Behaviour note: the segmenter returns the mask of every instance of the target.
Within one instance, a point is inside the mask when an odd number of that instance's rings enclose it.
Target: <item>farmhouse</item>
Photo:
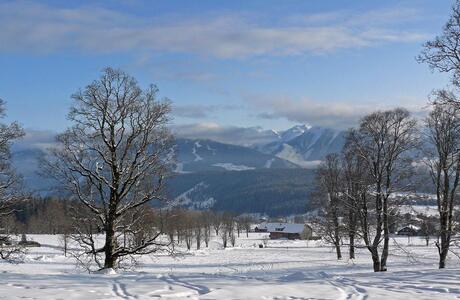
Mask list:
[[[309,239],[312,235],[312,229],[309,225],[305,224],[281,223],[267,223],[266,226],[267,230],[270,234],[270,239],[287,239],[291,240],[298,239]]]
[[[259,224],[255,226],[253,230],[255,231],[253,232],[266,232],[268,231],[267,227],[267,223],[261,223],[263,224]]]
[[[419,227],[412,225],[408,225],[398,230],[397,234],[399,235],[410,236],[416,236],[420,235],[421,231]]]

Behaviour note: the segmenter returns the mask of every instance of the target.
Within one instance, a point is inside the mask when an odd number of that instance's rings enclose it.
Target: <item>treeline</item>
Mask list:
[[[250,215],[237,215],[231,212],[199,211],[177,208],[163,210],[148,206],[143,207],[144,214],[142,225],[145,228],[138,233],[152,229],[167,235],[172,244],[184,244],[189,251],[193,247],[199,249],[203,246],[208,247],[212,236],[219,237],[224,248],[229,245],[235,246],[236,238],[243,234],[248,235],[255,220]],[[25,233],[30,234],[53,234],[68,235],[75,234],[77,230],[74,226],[73,218],[75,210],[83,209],[80,203],[66,199],[50,197],[36,198],[31,197],[13,206],[14,212],[2,220],[2,229],[8,233],[18,235]],[[94,226],[94,233],[102,233],[97,231],[97,226]]]
[[[70,215],[70,208],[72,204],[70,200],[59,198],[49,197],[41,198],[29,197],[18,203],[12,206],[14,212],[6,218],[8,225],[2,227],[11,233],[18,234],[24,233],[39,234],[62,234],[69,230],[68,228],[72,219]]]
[[[248,236],[251,229],[251,226],[254,222],[253,218],[247,215],[236,216],[235,214],[228,212],[223,213],[210,211],[197,211],[182,209],[177,209],[167,210],[163,215],[164,227],[163,231],[169,236],[171,242],[175,242],[178,244],[185,244],[189,251],[195,245],[196,249],[200,249],[203,243],[207,248],[212,236],[220,237],[223,247],[225,248],[230,245],[235,247],[236,238],[243,234]]]

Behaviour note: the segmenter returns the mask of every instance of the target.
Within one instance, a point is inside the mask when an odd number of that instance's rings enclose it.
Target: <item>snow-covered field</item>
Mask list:
[[[397,238],[397,243],[405,247],[393,246],[389,262],[389,272],[373,274],[368,254],[365,249],[358,250],[358,258],[352,262],[346,259],[338,262],[332,249],[317,242],[295,241],[268,241],[268,248],[257,248],[266,234],[251,233],[249,238],[237,239],[237,247],[223,250],[218,240],[212,241],[210,249],[188,252],[172,257],[164,255],[144,257],[141,266],[134,271],[126,271],[111,275],[88,274],[76,269],[72,259],[64,257],[59,245],[59,236],[29,236],[44,245],[40,248],[30,249],[25,263],[17,265],[0,263],[0,299],[171,299],[405,299],[460,299],[460,260],[453,255],[449,261],[449,270],[437,270],[437,254],[434,245],[426,247],[423,240],[412,238],[408,247],[408,238]]]

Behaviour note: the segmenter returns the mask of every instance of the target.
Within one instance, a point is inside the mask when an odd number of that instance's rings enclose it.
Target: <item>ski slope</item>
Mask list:
[[[393,245],[389,263],[389,272],[373,274],[369,256],[365,249],[359,249],[356,261],[337,261],[331,248],[318,242],[306,241],[268,241],[268,248],[259,249],[258,245],[267,234],[251,233],[249,238],[243,237],[237,240],[237,248],[222,249],[218,239],[213,240],[209,249],[187,251],[179,248],[175,256],[161,255],[144,257],[136,270],[120,271],[116,274],[88,274],[76,268],[73,259],[63,256],[58,236],[46,236],[32,235],[28,237],[43,244],[41,248],[30,249],[23,264],[15,265],[0,263],[0,299],[178,299],[405,299],[460,299],[460,260],[451,255],[447,270],[437,270],[437,253],[434,245],[424,246],[424,240],[417,238],[396,238],[397,246]]]

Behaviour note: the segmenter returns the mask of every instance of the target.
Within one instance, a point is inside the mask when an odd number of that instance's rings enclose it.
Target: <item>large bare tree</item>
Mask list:
[[[13,206],[22,199],[18,191],[20,179],[14,171],[11,165],[11,158],[10,147],[13,141],[23,136],[24,132],[19,124],[15,122],[8,124],[0,124],[0,227],[13,212]],[[15,259],[16,255],[21,253],[21,249],[11,246],[9,239],[8,232],[0,233],[0,259],[12,260]],[[5,117],[5,102],[0,98],[0,118]]]
[[[429,168],[432,181],[436,191],[437,204],[438,208],[440,229],[439,232],[440,243],[436,243],[439,255],[439,267],[444,269],[451,242],[451,238],[453,231],[453,223],[454,211],[457,199],[457,189],[459,184],[460,176],[460,110],[456,104],[446,100],[456,98],[452,93],[443,90],[436,93],[436,100],[433,104],[433,109],[430,113],[425,122],[427,127],[426,136],[428,141],[426,154],[427,156],[425,160]]]
[[[165,200],[163,194],[164,181],[170,172],[170,161],[172,150],[172,135],[167,127],[169,119],[170,107],[169,101],[157,99],[157,89],[153,84],[143,91],[134,78],[119,70],[106,68],[100,78],[72,95],[73,103],[68,116],[73,125],[57,137],[58,146],[51,150],[52,154],[45,165],[47,171],[65,187],[78,201],[83,209],[79,209],[75,216],[80,226],[76,227],[76,239],[84,250],[83,254],[92,258],[100,268],[117,268],[119,259],[125,257],[151,253],[163,245],[158,239],[161,233],[161,227],[148,235],[139,232],[139,222],[144,221],[143,206],[154,200]],[[99,244],[97,233],[103,233],[103,242]],[[143,238],[137,238],[141,233]]]
[[[361,121],[358,130],[351,131],[349,141],[368,169],[370,174],[375,207],[370,211],[366,198],[366,216],[361,216],[368,220],[375,219],[375,225],[362,228],[363,234],[367,237],[364,241],[372,256],[374,271],[386,271],[389,248],[389,237],[390,214],[392,210],[390,196],[406,174],[408,164],[404,154],[415,147],[417,139],[416,132],[416,122],[405,109],[398,108],[393,110],[379,111],[365,116]],[[379,249],[383,240],[383,248],[380,258]],[[372,239],[370,229],[373,229],[374,234]]]
[[[444,268],[451,241],[453,211],[456,191],[458,183],[458,132],[458,112],[460,108],[460,101],[453,91],[442,90],[435,92],[436,98],[433,104],[433,110],[425,121],[428,128],[428,138],[432,147],[427,160],[429,165],[432,179],[436,189],[440,227],[440,241],[437,245],[440,258],[439,267]],[[430,41],[426,42],[421,53],[417,58],[419,62],[427,63],[431,69],[444,73],[449,73],[452,77],[452,84],[458,89],[460,85],[460,1],[457,0],[453,6],[451,15],[442,29],[442,33]]]

